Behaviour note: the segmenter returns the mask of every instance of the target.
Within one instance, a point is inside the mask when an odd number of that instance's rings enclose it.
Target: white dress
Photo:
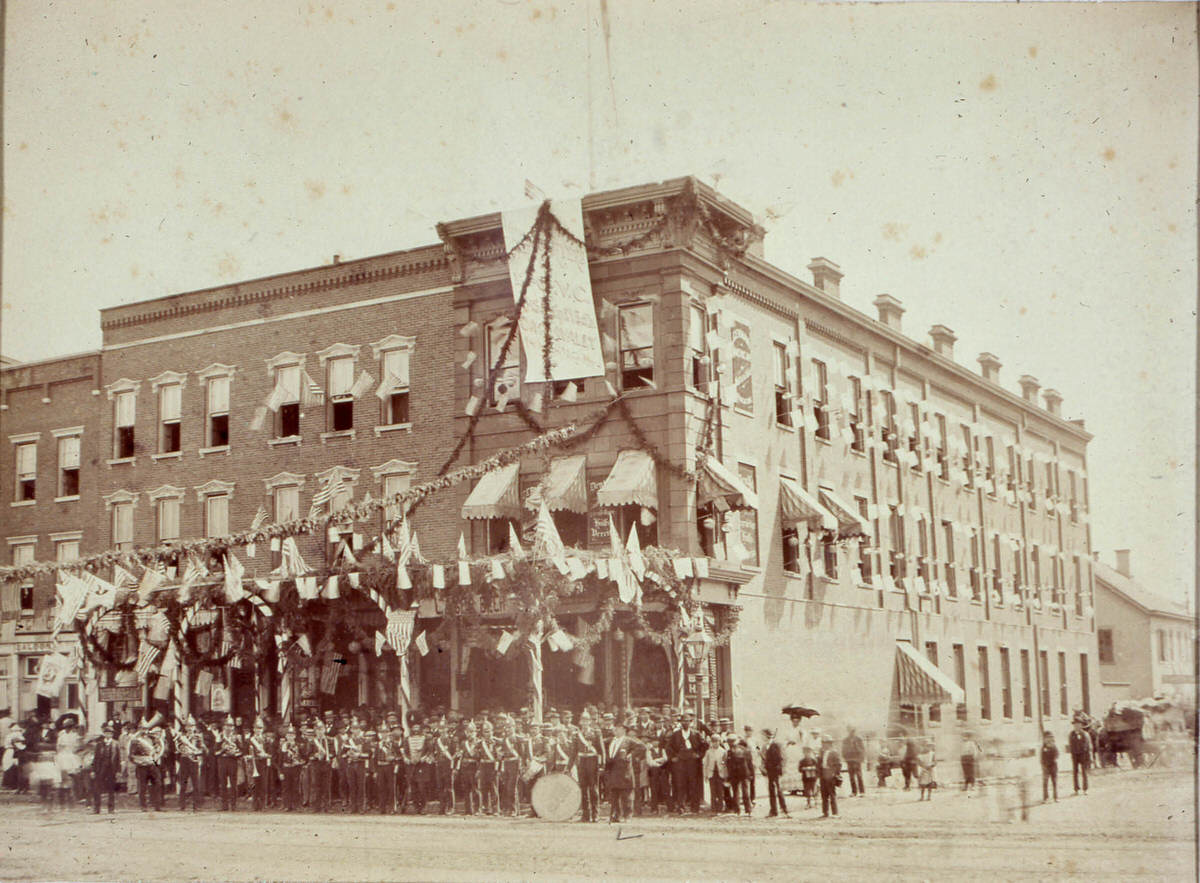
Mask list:
[[[80,742],[80,735],[76,729],[60,731],[56,741],[56,763],[61,775],[68,776],[77,773],[81,767],[81,763],[78,753]]]

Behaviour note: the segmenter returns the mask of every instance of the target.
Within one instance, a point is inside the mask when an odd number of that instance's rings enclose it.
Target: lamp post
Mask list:
[[[692,669],[697,675],[698,679],[700,675],[700,665],[707,656],[713,642],[712,637],[702,630],[696,630],[686,637],[682,642],[685,653],[691,664]],[[698,718],[703,718],[703,709],[699,691],[697,689],[696,702],[696,713]]]

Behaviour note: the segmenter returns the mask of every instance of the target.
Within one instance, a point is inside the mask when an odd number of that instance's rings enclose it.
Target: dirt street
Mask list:
[[[796,880],[833,876],[852,879],[993,878],[1194,879],[1194,797],[1191,779],[1183,772],[1117,771],[1096,776],[1089,796],[1071,797],[1069,773],[1060,803],[1031,806],[1029,822],[995,822],[995,804],[985,796],[941,790],[930,803],[917,803],[915,792],[872,791],[864,798],[842,800],[842,817],[828,821],[794,801],[792,819],[766,819],[762,800],[752,820],[727,816],[639,819],[624,826],[482,818],[331,816],[176,811],[144,814],[127,806],[111,817],[76,809],[51,814],[8,795],[0,803],[4,832],[0,876],[6,880],[477,880],[590,878]]]

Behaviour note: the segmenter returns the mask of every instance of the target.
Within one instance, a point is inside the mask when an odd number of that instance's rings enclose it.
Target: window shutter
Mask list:
[[[353,373],[354,369],[354,362],[352,358],[344,357],[329,360],[329,395],[334,396],[340,396],[349,395],[354,381]]]
[[[59,455],[60,467],[64,469],[78,469],[80,464],[80,437],[64,437],[59,440]]]
[[[18,476],[23,477],[34,475],[36,472],[36,444],[29,443],[19,445],[16,450],[17,458],[17,470]]]
[[[409,352],[405,350],[392,350],[384,353],[384,381],[391,379],[395,385],[393,389],[398,390],[406,389],[409,385]]]
[[[135,421],[135,414],[136,398],[134,394],[130,392],[117,394],[116,401],[116,427],[130,427],[134,425]]]
[[[160,419],[164,421],[180,419],[181,403],[181,390],[179,385],[173,384],[160,388],[160,408],[161,412]]]
[[[230,377],[216,377],[210,379],[208,383],[208,413],[213,414],[223,414],[229,411]]]

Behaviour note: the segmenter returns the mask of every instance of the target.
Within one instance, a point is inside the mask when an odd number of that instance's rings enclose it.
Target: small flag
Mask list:
[[[252,432],[260,432],[265,426],[268,408],[264,406],[258,406],[255,410],[252,418],[248,426]]]
[[[467,353],[467,355],[461,366],[464,370],[469,370],[477,359],[478,355],[473,349]]]
[[[470,320],[461,327],[458,333],[465,338],[476,332],[480,326],[476,321]]]
[[[445,569],[443,565],[435,564],[432,567],[432,584],[435,589],[445,589]]]
[[[469,416],[474,416],[478,410],[481,402],[479,395],[471,395],[465,407],[464,413]]]
[[[530,404],[529,410],[534,413],[542,413],[544,409],[544,396],[542,391],[539,390],[533,394]]]
[[[151,668],[161,652],[158,647],[144,640],[139,645],[138,659],[134,667],[140,682],[145,682]]]
[[[337,575],[330,575],[327,579],[324,589],[321,594],[324,599],[333,600],[340,598],[339,580]]]
[[[245,568],[231,551],[226,554],[224,577],[225,598],[228,603],[236,603],[244,599],[247,595],[242,583]]]
[[[388,538],[386,530],[380,537],[380,555],[390,562],[396,560],[395,552]]]
[[[407,653],[411,644],[416,614],[411,610],[389,610],[387,614],[387,641],[399,657],[404,657]]]
[[[539,508],[534,534],[533,553],[535,557],[552,558],[561,557],[565,552],[565,547],[558,532],[552,516],[544,500],[543,500]]]
[[[276,385],[268,396],[264,403],[264,407],[273,412],[277,412],[281,405],[285,402],[286,396],[286,391],[282,385]]]
[[[361,371],[350,390],[351,395],[355,400],[363,396],[375,386],[375,380],[373,376],[365,371]]]
[[[499,559],[493,558],[491,561],[491,565],[490,578],[493,580],[499,580],[505,578],[505,572]]]
[[[509,540],[509,551],[514,560],[518,560],[526,558],[525,553],[521,546],[512,521],[508,520]]]
[[[323,403],[324,399],[324,392],[316,383],[307,372],[303,372],[302,378],[301,399],[301,404],[303,408]]]
[[[135,585],[137,581],[130,572],[118,564],[113,564],[113,576],[112,581],[115,588],[120,589],[126,588]]]
[[[571,402],[575,402],[578,397],[578,389],[574,381],[569,381],[563,391],[561,397],[564,401]]]
[[[586,577],[588,571],[582,561],[577,557],[571,556],[566,559],[566,563],[568,567],[569,573],[573,580],[578,580]]]
[[[141,603],[147,603],[150,596],[162,583],[164,579],[164,573],[159,569],[162,563],[156,562],[154,566],[147,568],[143,574],[138,586],[138,598]]]
[[[469,563],[464,535],[460,531],[460,537],[457,550],[458,554],[458,581],[459,585],[471,585],[471,576]]]
[[[318,597],[319,589],[316,576],[305,576],[303,577],[297,577],[295,581],[299,597],[303,600],[312,600]]]
[[[642,554],[636,525],[631,525],[629,537],[626,546],[627,556],[630,567],[632,571],[640,580],[645,578],[645,560]]]
[[[263,526],[267,523],[269,516],[264,506],[261,503],[250,525],[250,531],[256,531],[261,530]]]
[[[497,652],[504,655],[515,639],[514,635],[506,630],[502,632],[496,647]]]
[[[596,568],[597,576],[600,579],[609,579],[608,560],[604,558],[596,558],[594,563]]]
[[[382,649],[386,641],[384,634],[376,630],[375,635],[375,655],[379,657],[382,653]]]
[[[428,641],[425,631],[422,631],[416,638],[414,643],[421,656],[427,655],[429,651]]]

